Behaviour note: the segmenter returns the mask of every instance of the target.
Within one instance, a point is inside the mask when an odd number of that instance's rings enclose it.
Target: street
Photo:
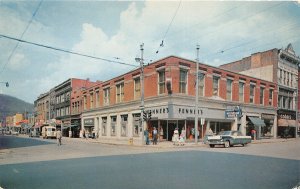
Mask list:
[[[217,148],[212,149],[205,146],[187,147],[160,147],[146,146],[106,145],[78,139],[71,140],[65,139],[62,146],[57,146],[55,140],[47,140],[17,137],[13,136],[0,136],[1,143],[0,158],[0,187],[5,188],[117,188],[162,188],[166,189],[185,188],[222,188],[235,189],[246,188],[266,189],[270,188],[283,189],[293,188],[299,181],[299,139],[283,141],[273,143],[251,144],[246,147],[235,147],[227,149]],[[21,143],[26,144],[21,147]]]

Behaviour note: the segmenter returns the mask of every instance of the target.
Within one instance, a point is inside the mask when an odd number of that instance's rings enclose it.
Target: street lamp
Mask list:
[[[143,55],[143,49],[144,51],[143,47],[144,45],[143,42],[140,46],[141,54],[141,58],[135,58],[136,62],[139,62],[140,64],[141,73],[140,75],[141,91],[141,117],[140,115],[141,123],[141,127],[142,141],[142,145],[144,145],[144,121],[143,117],[144,109],[144,72]]]
[[[195,96],[195,127],[194,131],[195,135],[195,144],[199,143],[198,142],[198,102],[199,96],[198,96],[199,80],[199,50],[200,48],[198,44],[196,48],[197,52],[196,67],[196,79]]]

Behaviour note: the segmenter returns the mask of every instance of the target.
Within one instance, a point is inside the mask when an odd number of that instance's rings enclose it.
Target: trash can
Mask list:
[[[133,145],[133,138],[129,138],[129,145]]]

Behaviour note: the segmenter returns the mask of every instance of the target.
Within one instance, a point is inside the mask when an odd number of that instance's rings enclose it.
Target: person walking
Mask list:
[[[154,127],[152,132],[153,144],[153,145],[157,145],[158,132],[156,128],[157,127]]]
[[[178,128],[174,128],[176,129],[174,130],[172,140],[173,138],[173,145],[178,145],[179,139],[179,133]]]
[[[59,130],[57,130],[56,135],[57,141],[57,145],[60,146],[61,145],[62,135],[61,131]]]
[[[147,145],[149,145],[149,134],[148,129],[145,129],[144,133],[145,139],[146,146]]]

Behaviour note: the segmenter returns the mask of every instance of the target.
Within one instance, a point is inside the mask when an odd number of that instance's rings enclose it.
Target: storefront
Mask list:
[[[85,118],[87,119],[83,119],[83,129],[85,132],[85,136],[88,137],[88,136],[93,134],[94,128],[95,127],[94,118]]]
[[[278,137],[285,138],[285,137],[289,138],[293,138],[295,137],[297,124],[296,123],[296,113],[295,111],[287,110],[278,110]]]

